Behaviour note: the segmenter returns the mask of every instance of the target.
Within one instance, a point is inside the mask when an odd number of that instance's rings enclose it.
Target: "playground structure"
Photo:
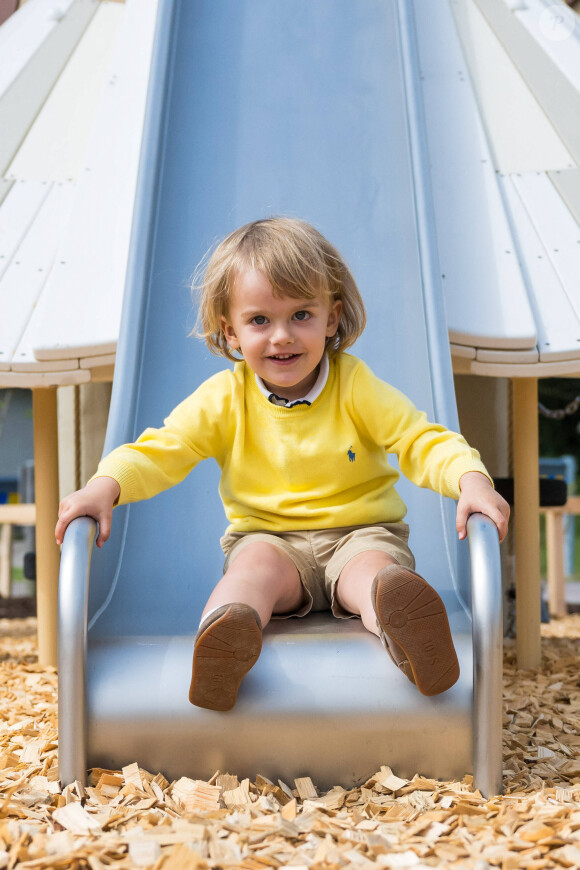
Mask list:
[[[534,296],[533,290],[542,284],[535,276],[531,276],[529,271],[525,265],[528,261],[519,233],[526,220],[515,221],[514,217],[519,201],[521,217],[521,205],[524,201],[522,194],[524,181],[517,191],[520,200],[511,200],[511,207],[505,209],[509,196],[503,188],[513,183],[511,178],[498,184],[495,169],[498,162],[497,153],[492,154],[489,145],[489,117],[486,118],[487,130],[482,125],[481,117],[485,115],[485,109],[481,110],[481,103],[476,103],[459,44],[451,11],[446,4],[436,9],[424,9],[421,4],[401,3],[393,4],[401,23],[401,43],[397,40],[388,44],[397,46],[396,51],[401,51],[400,58],[406,58],[399,71],[399,79],[389,77],[389,89],[399,87],[400,93],[404,93],[405,112],[398,117],[404,120],[405,114],[409,129],[409,139],[407,145],[411,159],[407,158],[407,164],[410,172],[412,164],[413,182],[417,205],[417,212],[408,212],[408,223],[404,226],[415,227],[417,234],[417,248],[414,252],[416,267],[414,279],[405,274],[405,282],[412,283],[420,273],[426,302],[410,307],[411,311],[402,313],[405,317],[426,309],[424,325],[420,330],[426,337],[428,348],[423,364],[427,367],[423,370],[430,373],[428,379],[431,383],[432,395],[421,395],[415,383],[410,390],[404,380],[404,371],[397,372],[398,380],[394,377],[386,356],[377,364],[376,340],[372,341],[372,333],[368,333],[363,342],[359,345],[361,354],[381,373],[381,365],[384,366],[383,377],[400,385],[410,393],[417,402],[427,408],[431,408],[445,422],[450,422],[454,414],[453,410],[444,410],[450,399],[453,404],[449,362],[443,349],[442,330],[444,326],[438,293],[437,284],[443,284],[447,305],[448,327],[451,335],[454,366],[456,372],[512,377],[514,386],[515,414],[516,428],[514,438],[517,449],[514,454],[516,485],[516,501],[518,505],[518,527],[521,531],[520,536],[520,543],[516,542],[518,574],[525,577],[525,583],[518,580],[518,618],[522,620],[518,627],[518,642],[521,646],[522,664],[531,663],[539,654],[539,634],[536,630],[536,625],[539,621],[539,570],[536,565],[534,547],[530,545],[530,537],[525,538],[525,545],[521,544],[522,538],[535,522],[537,528],[537,459],[537,440],[534,445],[535,408],[534,397],[537,376],[577,371],[578,361],[577,345],[572,344],[577,341],[574,322],[569,310],[566,320],[567,336],[557,346],[557,356],[550,356],[549,347],[553,347],[554,339],[554,331],[558,325],[555,317],[542,320],[541,315],[545,310],[540,297]],[[230,223],[226,225],[217,222],[213,228],[209,221],[202,227],[208,244],[215,235],[221,235],[235,224],[242,222],[246,213],[257,216],[265,209],[269,211],[281,211],[294,209],[303,216],[315,222],[343,249],[363,287],[367,281],[369,286],[377,284],[377,280],[371,278],[371,272],[362,253],[357,253],[355,242],[357,246],[361,244],[360,237],[362,230],[369,218],[367,213],[366,219],[356,223],[361,230],[352,234],[355,238],[349,238],[344,227],[339,226],[337,216],[343,207],[342,202],[335,203],[328,194],[329,182],[331,178],[331,167],[337,165],[337,160],[322,160],[323,154],[313,149],[312,153],[308,151],[308,156],[319,170],[318,176],[325,184],[320,186],[327,198],[325,208],[328,213],[320,210],[320,205],[316,207],[309,202],[310,190],[305,191],[304,177],[299,179],[293,191],[289,181],[285,182],[292,194],[285,204],[283,193],[283,186],[279,176],[285,176],[278,166],[278,175],[272,170],[267,173],[269,152],[262,152],[262,161],[259,168],[265,178],[258,178],[259,174],[255,169],[244,174],[236,159],[230,167],[230,177],[214,180],[212,190],[216,190],[223,204],[227,203],[228,184],[235,180],[236,206],[230,205],[229,217]],[[112,352],[115,347],[115,336],[109,341],[94,342],[90,348],[92,356],[84,356],[84,350],[79,352],[78,343],[62,335],[55,340],[55,329],[65,329],[70,325],[75,329],[75,319],[84,317],[86,322],[91,320],[92,312],[87,315],[87,308],[84,304],[84,313],[79,310],[79,304],[77,300],[77,309],[72,311],[72,317],[63,325],[61,317],[60,325],[53,323],[45,338],[40,339],[35,332],[32,339],[28,344],[31,357],[20,360],[13,348],[10,358],[4,367],[6,382],[34,386],[35,383],[47,384],[80,382],[74,379],[88,380],[100,368],[103,375],[112,361]],[[574,141],[574,133],[562,118],[559,130],[561,139],[565,141],[565,145],[548,142],[546,150],[560,148],[558,159],[561,174],[567,176],[558,189],[553,177],[550,182],[551,187],[546,188],[542,177],[543,190],[549,201],[557,206],[564,201],[558,192],[558,201],[554,200],[553,189],[567,191],[566,202],[572,204],[568,206],[567,215],[573,219],[574,203],[575,166],[578,159],[577,142]],[[284,108],[293,108],[292,120],[296,123],[294,127],[286,126],[286,147],[290,147],[292,142],[302,142],[308,139],[308,134],[313,128],[317,135],[321,135],[319,118],[328,118],[323,112],[309,114],[292,102],[293,93],[285,99]],[[259,92],[255,79],[250,78],[252,74],[256,77],[258,73],[253,67],[251,62],[246,60],[241,68],[253,83],[254,91],[244,89],[241,82],[246,83],[246,79],[237,82],[238,91],[234,94],[230,91],[230,123],[232,118],[240,124],[240,113],[244,112],[250,116],[254,108],[251,104],[251,97]],[[48,288],[53,287],[51,292],[57,295],[61,310],[74,296],[72,289],[86,269],[79,253],[76,260],[76,276],[71,270],[72,280],[67,283],[52,275]],[[510,27],[501,29],[502,20],[507,14],[502,3],[481,4],[493,26],[497,27],[504,38],[513,39],[514,25],[518,13],[510,13]],[[521,70],[525,65],[526,58],[535,53],[534,40],[542,57],[545,53],[544,49],[537,41],[535,34],[523,30],[518,32],[512,47],[513,51],[521,51],[521,56],[518,65]],[[350,161],[342,164],[354,167],[355,177],[349,181],[355,191],[358,182],[361,190],[365,188],[361,181],[360,158],[365,146],[376,145],[376,141],[371,137],[354,143],[346,153]],[[139,352],[139,348],[129,346],[135,343],[135,338],[126,333],[116,358],[118,371],[128,370],[126,366],[136,366],[136,356]],[[127,402],[120,386],[116,388],[116,397],[113,401],[113,408],[108,442],[111,446],[121,433],[119,405]],[[238,17],[232,14],[232,19],[236,19],[244,36],[244,40],[256,38],[260,30],[256,26],[245,29],[252,17],[251,8],[253,4],[243,4],[243,10]],[[176,267],[177,258],[171,263],[165,263],[165,268],[173,270],[172,286],[178,288],[197,253],[190,246],[187,252],[189,259],[187,265],[183,262],[180,268]],[[383,231],[383,236],[379,237],[381,222],[377,221],[371,229],[375,243],[372,250],[372,257],[392,228],[392,215],[390,224],[388,215],[381,214]],[[259,128],[266,141],[271,132],[268,127],[275,107],[281,104],[276,93],[267,92],[271,101],[263,108],[269,110]],[[567,276],[552,266],[553,258],[547,258],[550,262],[545,266],[549,273],[552,288],[559,286],[568,291]],[[286,32],[288,37],[298,34],[302,8],[300,4],[296,4],[295,17],[286,23],[287,27]],[[405,491],[404,495],[411,508],[411,520],[415,527],[421,527],[420,507],[415,508],[414,498]],[[141,215],[141,230],[149,227],[142,210],[147,208],[147,197],[142,193],[134,214]],[[461,579],[459,601],[465,605],[467,586],[465,565],[458,568]],[[457,17],[475,15],[474,4],[460,4],[454,11]],[[385,315],[385,309],[379,300],[373,298],[373,304],[378,304],[376,311],[369,305],[372,322]],[[237,58],[242,65],[244,55],[239,43],[232,45],[231,71]],[[199,489],[205,493],[212,489],[200,480],[200,470],[192,483],[192,489]],[[401,334],[388,335],[393,347],[393,353],[401,351]],[[54,608],[54,584],[45,595],[45,608]],[[182,295],[180,302],[176,300],[176,307],[182,306],[180,310],[175,312],[177,318],[181,314],[181,324],[186,316],[186,304]],[[570,83],[566,73],[560,70],[562,79],[569,82],[570,99],[577,99],[577,89],[574,84]],[[39,313],[29,321],[36,321],[36,331],[45,321],[41,315],[43,306],[36,306]],[[166,21],[167,33],[170,29],[168,8],[173,8],[172,4],[163,4],[165,19],[160,16],[159,21]],[[42,466],[54,468],[53,456],[48,451],[42,461]],[[526,236],[532,239],[534,245],[543,245],[545,241],[540,231],[536,230],[536,236]],[[347,104],[351,114],[347,116],[359,123],[360,119],[353,107],[357,103],[353,101]],[[145,410],[140,410],[133,420],[136,426],[139,413],[144,425],[151,421],[151,416],[147,417]],[[215,80],[215,93],[222,93],[222,89],[227,82],[218,76]],[[41,429],[45,430],[47,421],[46,410],[35,411],[35,417],[44,420]],[[289,77],[287,81],[292,81],[291,76],[297,73],[288,62],[282,72]],[[205,177],[200,177],[194,174],[201,190],[206,190],[209,183]],[[373,50],[366,56],[366,61],[372,69],[371,61],[377,62],[374,52],[377,51],[373,42]],[[41,512],[41,506],[37,504],[38,512],[45,515],[54,509],[54,496],[51,506],[47,505]],[[340,70],[334,70],[335,87],[344,80]],[[332,146],[329,151],[324,151],[324,157],[332,153],[332,148],[339,147],[334,143],[323,139],[324,146]],[[49,650],[54,640],[54,633],[47,630],[46,635],[48,641],[46,649]],[[569,298],[570,294],[565,292],[559,296],[551,295],[550,304],[555,309],[553,299]],[[245,148],[252,142],[250,131],[242,126],[242,132],[246,133]],[[125,301],[128,310],[134,313],[136,302],[128,302],[131,296],[127,295]],[[91,579],[91,595],[101,595],[101,601],[97,601],[98,606],[102,605],[105,595],[96,592]],[[222,152],[213,151],[207,141],[205,154],[208,162],[210,155]],[[48,398],[49,389],[44,389],[38,393],[39,401]],[[569,236],[564,235],[572,242],[575,230],[569,222],[562,224],[571,228]],[[75,197],[74,203],[80,208],[82,190],[80,188]],[[331,126],[337,138],[345,135],[343,129]],[[202,379],[201,368],[196,366],[191,376]],[[178,235],[185,232],[185,227],[175,228],[169,220],[168,224]],[[392,266],[390,261],[383,266],[381,277],[388,273]],[[528,201],[524,205],[526,212],[522,218],[530,215],[533,210]],[[104,611],[101,618],[101,627],[112,614]],[[506,298],[501,292],[508,285],[513,294]],[[189,127],[179,127],[178,130],[186,129],[190,132],[197,132],[191,121]],[[375,159],[379,160],[377,148],[372,146],[370,153]],[[442,520],[442,531],[446,527],[449,535],[449,518]],[[457,238],[469,240],[469,244],[458,247]],[[401,71],[404,66],[405,88],[401,88]],[[159,416],[161,409],[155,406],[148,411]],[[385,179],[385,170],[382,166],[376,176]],[[150,368],[140,376],[146,379],[153,373]],[[177,3],[175,14],[184,14],[183,8]],[[304,203],[298,200],[297,192],[305,193]],[[409,333],[416,327],[416,316],[409,326]],[[180,324],[173,323],[174,334],[179,334]],[[337,95],[331,91],[326,96],[330,96],[330,106]],[[54,492],[54,479],[51,484],[42,488]],[[228,121],[222,119],[223,131],[228,131]],[[220,148],[227,148],[220,137],[214,144],[219,143]],[[537,208],[540,213],[544,200],[540,191],[540,204]],[[394,273],[389,279],[389,283],[395,286],[396,279]],[[349,220],[357,213],[355,208],[350,208]],[[465,43],[466,33],[469,34],[469,28],[465,28],[461,31]],[[193,357],[188,354],[186,365],[191,366]],[[202,23],[209,27],[209,19],[202,16]],[[197,172],[203,172],[203,163],[195,167]],[[129,425],[132,419],[130,410],[125,422]],[[464,293],[467,285],[473,288],[470,294]],[[44,576],[55,575],[52,567]],[[310,127],[305,127],[305,118],[310,118]],[[295,162],[298,154],[292,151],[291,158]],[[377,207],[374,193],[369,199]],[[110,557],[114,562],[113,545],[111,545]],[[151,79],[152,83],[159,82],[154,73]],[[39,431],[38,441],[42,441],[44,433]],[[176,365],[177,369],[182,369],[182,359]],[[137,378],[137,370],[132,369],[132,377]],[[450,557],[446,554],[442,559],[442,565]],[[553,163],[548,165],[535,168],[553,168]],[[383,72],[392,74],[393,66]],[[303,89],[299,92],[304,95],[304,81],[300,81]],[[260,200],[259,190],[266,191]],[[208,90],[206,97],[212,98],[212,92]],[[297,135],[296,130],[303,130],[301,137]],[[428,157],[429,161],[429,171],[425,171]],[[396,203],[406,201],[403,195]],[[132,4],[127,4],[127,13],[132,8]],[[214,512],[213,518],[217,529],[217,519]],[[125,362],[131,358],[131,354],[135,355],[132,362]],[[442,268],[437,269],[437,260],[439,260]],[[549,114],[554,125],[554,113]],[[448,172],[453,166],[453,172],[451,178]],[[95,245],[94,250],[102,250],[99,245]],[[515,252],[520,265],[515,264]],[[279,147],[279,141],[272,139],[276,146]],[[186,115],[182,114],[181,119],[184,124]],[[177,387],[175,383],[171,386],[177,393]],[[387,131],[388,125],[384,124],[382,130]],[[360,203],[353,197],[355,204],[360,207]],[[75,221],[71,219],[69,226],[74,226]],[[487,268],[479,268],[479,264],[485,264]],[[163,366],[167,366],[169,361],[163,360]],[[158,30],[158,41],[163,40]],[[154,125],[152,121],[149,130],[154,130]],[[288,164],[288,158],[283,165],[283,170]],[[224,4],[224,8],[230,10],[229,4]],[[149,361],[149,346],[147,346],[147,358]],[[332,59],[329,54],[326,58],[330,63]],[[66,245],[67,235],[61,244]],[[438,278],[439,274],[445,275],[444,279]],[[378,32],[385,34],[385,27]],[[122,263],[122,256],[115,262]],[[369,277],[365,278],[365,266]],[[366,257],[371,260],[370,250]],[[544,144],[550,137],[546,134]],[[122,271],[119,266],[117,278]],[[219,21],[219,27],[223,26],[224,22]],[[244,47],[248,50],[245,42],[241,40]],[[179,183],[184,179],[178,175]],[[475,289],[471,286],[479,281]],[[239,154],[244,153],[241,145]],[[244,202],[247,196],[247,204],[239,205]],[[295,167],[296,170],[303,168],[305,164],[300,167]],[[451,556],[451,563],[457,557]],[[193,605],[189,603],[188,608],[193,609]],[[71,245],[70,251],[77,250]],[[206,66],[201,71],[206,74]],[[493,141],[497,150],[497,140]],[[132,202],[130,197],[124,202]],[[537,590],[534,588],[537,577]],[[68,286],[66,292],[61,288]],[[467,657],[465,665],[469,668]],[[126,285],[130,286],[131,277]],[[128,436],[133,437],[135,430]],[[193,185],[193,179],[187,182]],[[133,231],[137,239],[137,230]],[[137,268],[133,259],[133,268]],[[408,334],[402,329],[402,335]],[[50,428],[54,431],[54,422]],[[117,291],[116,300],[120,299]],[[137,513],[137,508],[130,511]],[[255,207],[253,212],[250,203]],[[249,11],[247,21],[245,15]],[[281,51],[280,58],[285,55]],[[340,175],[340,183],[344,180]],[[429,288],[429,280],[433,284]],[[236,23],[232,20],[231,27]],[[393,99],[392,93],[388,99]],[[356,157],[359,163],[354,163]],[[513,230],[519,230],[517,235]],[[529,254],[530,262],[533,256]],[[50,300],[50,294],[45,297]],[[157,88],[163,87],[158,83]],[[306,96],[310,96],[307,89]],[[122,619],[117,615],[115,619]],[[465,12],[468,7],[471,11]],[[530,251],[533,247],[530,242]],[[125,406],[124,413],[128,412]],[[281,83],[285,81],[282,76]],[[95,185],[94,190],[99,190]],[[322,196],[319,189],[318,195]],[[542,280],[547,280],[543,275]],[[502,316],[497,316],[500,311]],[[114,316],[109,321],[113,322]],[[480,292],[477,287],[484,291]],[[47,304],[46,308],[52,307]],[[144,507],[143,511],[149,510]],[[207,577],[206,582],[211,578]],[[54,444],[52,450],[54,454]]]
[[[333,3],[276,6],[260,3],[213,5],[164,2],[160,3],[127,282],[106,449],[133,438],[150,420],[159,421],[182,395],[222,366],[202,344],[185,341],[189,297],[183,279],[216,237],[266,212],[300,214],[334,240],[352,266],[366,301],[369,325],[359,343],[361,354],[381,377],[391,379],[433,417],[457,429],[446,325],[441,304],[418,83],[419,72],[411,13],[407,4],[348,4],[338,17]],[[74,521],[65,535],[60,593],[60,764],[63,781],[80,778],[87,766],[116,767],[132,745],[150,766],[208,777],[213,769],[259,770],[271,777],[309,770],[320,784],[360,782],[377,756],[387,755],[399,770],[425,769],[441,775],[471,767],[474,744],[479,787],[491,793],[500,788],[501,590],[497,534],[489,521],[472,518],[469,535],[480,555],[472,560],[473,586],[455,541],[453,504],[403,483],[418,566],[445,597],[463,672],[458,685],[434,701],[423,698],[393,669],[380,644],[357,621],[337,622],[329,614],[269,624],[261,657],[244,682],[235,710],[226,716],[192,707],[182,689],[191,664],[192,629],[222,565],[218,542],[223,522],[215,469],[206,463],[182,485],[152,501],[116,510],[115,531],[103,551],[94,555],[87,586],[92,521]],[[83,695],[86,699],[86,752],[82,748]],[[87,607],[89,624],[86,668],[83,664]],[[433,733],[447,736],[435,745],[426,736]],[[158,743],[159,726],[171,737]],[[316,50],[323,31],[325,50]]]

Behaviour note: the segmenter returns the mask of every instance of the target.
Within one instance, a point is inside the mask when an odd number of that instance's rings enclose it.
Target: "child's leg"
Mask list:
[[[277,547],[263,542],[253,542],[244,547],[233,560],[208,600],[195,641],[190,696],[190,701],[197,706],[225,712],[234,706],[241,681],[257,660],[261,650],[262,628],[268,623],[273,612],[281,613],[299,609],[302,602],[303,593],[298,570],[288,555]]]
[[[374,580],[379,570],[390,565],[397,564],[395,560],[385,552],[377,550],[369,550],[354,556],[344,567],[339,577],[336,588],[336,595],[338,602],[346,611],[360,616],[364,626],[369,631],[380,637],[380,633],[377,623],[377,616],[372,602],[371,591]]]
[[[297,568],[287,554],[278,547],[262,542],[253,542],[244,547],[230,564],[227,570],[212,592],[204,609],[202,619],[212,609],[231,602],[242,602],[250,606],[259,614],[262,626],[265,627],[270,620],[272,613],[284,613],[299,609],[303,599],[303,592]]]
[[[351,558],[342,571],[335,590],[338,602],[344,609],[360,614],[365,628],[380,636],[394,661],[423,694],[432,695],[447,691],[459,678],[459,667],[444,605],[438,593],[421,577],[413,571],[398,564],[387,554],[379,551],[368,551]]]

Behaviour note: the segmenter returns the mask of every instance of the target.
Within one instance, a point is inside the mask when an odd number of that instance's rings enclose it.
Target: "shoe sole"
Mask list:
[[[262,645],[262,633],[252,609],[243,605],[233,604],[204,630],[195,643],[189,700],[194,705],[208,709],[224,712],[232,709],[235,704],[240,684],[243,678],[258,660]]]
[[[457,681],[460,671],[447,616],[443,602],[435,590],[422,578],[405,568],[394,570],[390,567],[378,575],[374,604],[377,616],[386,635],[403,650],[410,664],[417,687],[422,694],[430,696],[442,693],[451,687]]]

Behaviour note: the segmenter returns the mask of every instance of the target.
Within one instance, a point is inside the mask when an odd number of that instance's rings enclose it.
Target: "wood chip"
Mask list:
[[[327,794],[312,800],[306,799],[303,803],[303,810],[322,808],[330,810],[335,810],[341,808],[345,801],[346,795],[346,791],[340,787],[336,787],[327,793]]]
[[[288,821],[292,821],[296,818],[297,812],[297,802],[295,798],[293,798],[283,806],[280,812],[280,816],[284,819]]]
[[[124,779],[125,785],[133,785],[138,789],[142,791],[143,789],[143,784],[138,764],[137,763],[133,763],[122,768],[122,772]]]
[[[185,844],[180,844],[166,857],[161,858],[162,862],[157,866],[163,870],[194,870],[198,867],[206,868],[207,864],[200,854],[195,851]]]
[[[162,792],[166,790],[169,786],[169,781],[159,772],[151,781],[152,788],[156,784]]]
[[[312,782],[311,777],[303,777],[295,779],[295,785],[301,800],[312,799],[318,797],[317,791]]]
[[[294,796],[291,790],[288,785],[281,780],[279,778],[278,783],[278,784],[280,788],[287,797],[291,800],[295,797]]]
[[[542,667],[535,671],[518,671],[513,641],[506,641],[504,663],[504,763],[506,794],[486,799],[474,790],[471,774],[452,782],[441,782],[388,767],[388,759],[378,759],[377,772],[359,787],[318,792],[310,777],[297,778],[295,794],[288,785],[260,775],[253,781],[217,771],[208,782],[182,777],[173,783],[132,763],[120,770],[93,769],[87,789],[75,783],[62,789],[58,778],[56,680],[55,670],[37,665],[35,623],[0,622],[0,808],[0,867],[106,870],[152,867],[156,870],[220,867],[259,870],[282,867],[336,870],[345,867],[425,868],[438,865],[453,870],[546,870],[580,866],[580,680],[578,675],[580,616],[571,616],[542,627]]]
[[[240,784],[237,776],[233,776],[228,774],[220,774],[216,779],[216,785],[222,789],[222,791],[231,791],[237,788]]]
[[[250,794],[250,784],[249,779],[245,779],[236,787],[231,790],[223,792],[222,797],[225,804],[228,808],[238,807],[242,807],[246,806],[252,802]]]
[[[520,827],[517,831],[517,835],[520,839],[531,842],[538,842],[554,835],[554,829],[551,827],[538,820],[533,820]]]
[[[580,849],[572,844],[568,844],[553,851],[552,854],[553,859],[558,862],[559,865],[566,867],[572,867],[576,868],[580,867]]]
[[[150,840],[138,840],[129,843],[129,855],[133,863],[139,867],[144,867],[152,865],[158,860],[161,854],[161,848],[158,842]]]
[[[125,782],[125,776],[119,774],[103,773],[100,778],[96,787],[96,793],[105,797],[115,797],[119,792]]]
[[[218,809],[221,791],[219,786],[210,785],[201,780],[193,780],[187,777],[183,777],[174,784],[172,791],[172,797],[178,805],[188,812],[193,812],[197,810],[213,810]]]
[[[59,825],[75,834],[85,834],[100,829],[100,824],[82,807],[80,803],[74,802],[54,810],[52,817]]]
[[[539,746],[537,750],[537,757],[542,758],[555,757],[555,752],[548,748],[543,746]]]
[[[393,772],[390,767],[383,766],[378,774],[375,775],[375,781],[388,790],[395,792],[408,785],[409,781],[396,776]]]
[[[278,786],[272,785],[266,785],[263,789],[263,794],[267,795],[271,795],[282,807],[293,800],[295,799],[290,797]]]

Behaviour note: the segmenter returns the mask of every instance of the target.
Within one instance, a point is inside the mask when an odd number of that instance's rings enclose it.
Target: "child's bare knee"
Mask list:
[[[232,559],[225,576],[239,574],[257,577],[264,575],[271,581],[273,576],[287,575],[298,576],[298,572],[290,556],[281,549],[271,544],[261,541],[257,541],[248,544]]]

